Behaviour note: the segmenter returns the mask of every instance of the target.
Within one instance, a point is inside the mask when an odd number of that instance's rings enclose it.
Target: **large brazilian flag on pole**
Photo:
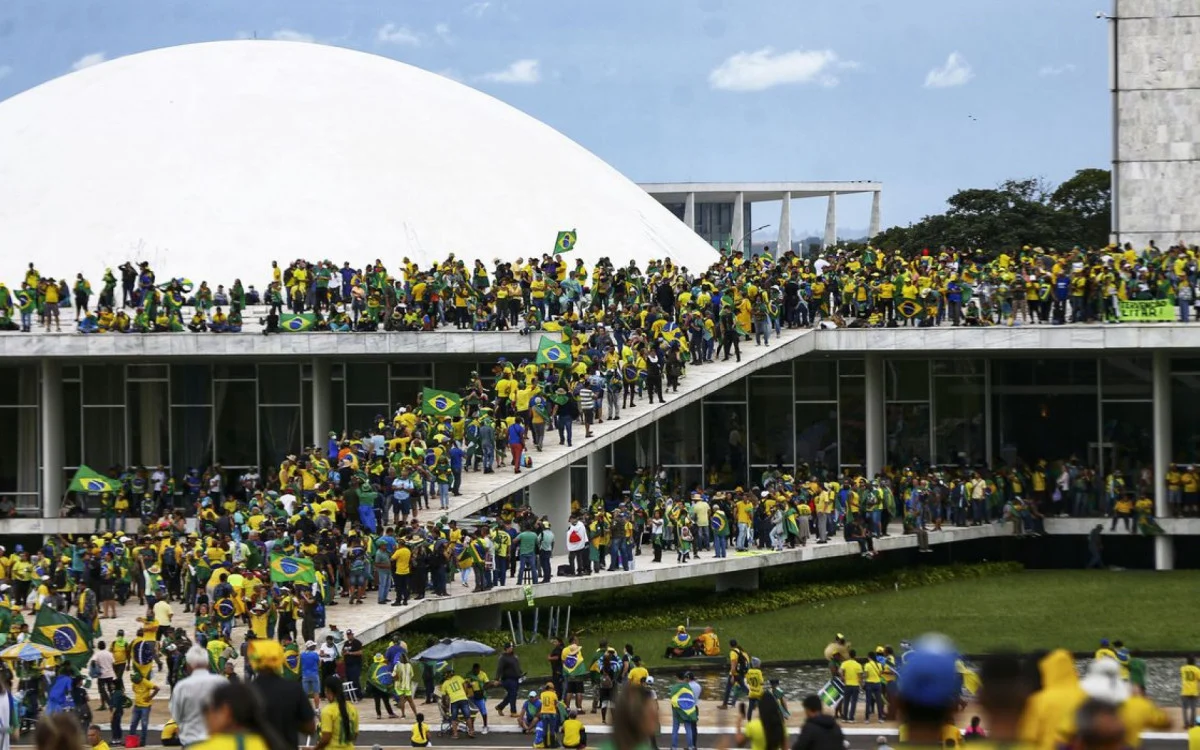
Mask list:
[[[424,388],[422,392],[422,413],[426,415],[458,417],[461,413],[461,397],[452,392],[438,390],[430,388]]]
[[[572,364],[571,350],[568,344],[555,341],[543,335],[540,340],[535,364],[547,364],[558,367],[568,367]]]
[[[65,659],[77,668],[85,666],[92,657],[92,629],[82,621],[69,615],[58,612],[44,605],[38,612],[31,637],[31,642],[54,648],[63,653]]]
[[[107,492],[116,492],[119,488],[119,481],[102,475],[85,465],[80,465],[68,486],[68,491],[81,493],[96,494]]]
[[[295,582],[310,584],[316,581],[315,569],[312,561],[308,558],[280,555],[276,555],[271,557],[270,566],[270,577],[273,582]]]

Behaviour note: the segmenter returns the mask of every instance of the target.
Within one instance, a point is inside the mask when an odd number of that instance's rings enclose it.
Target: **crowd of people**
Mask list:
[[[235,278],[228,288],[180,278],[160,280],[147,262],[128,262],[104,272],[98,293],[81,272],[72,280],[44,276],[32,262],[12,290],[0,282],[0,330],[34,331],[34,318],[42,330],[61,330],[61,309],[75,310],[76,328],[83,333],[240,332],[248,306],[262,306],[265,331],[426,331],[453,325],[459,330],[539,330],[548,323],[590,329],[602,323],[617,331],[639,329],[639,319],[653,310],[664,314],[691,337],[712,341],[727,298],[732,302],[741,329],[764,337],[784,325],[927,326],[1050,324],[1191,319],[1200,281],[1196,247],[1136,248],[1127,244],[1098,249],[1025,247],[990,251],[941,248],[910,257],[874,247],[833,247],[809,257],[731,254],[698,274],[664,260],[619,267],[604,259],[592,266],[556,253],[539,258],[467,262],[452,255],[425,268],[405,257],[390,271],[380,259],[356,268],[348,262],[296,260],[284,266],[272,261],[271,277],[260,290]],[[1167,302],[1151,314],[1122,313],[1122,302]],[[285,316],[305,316],[297,327],[279,327]]]

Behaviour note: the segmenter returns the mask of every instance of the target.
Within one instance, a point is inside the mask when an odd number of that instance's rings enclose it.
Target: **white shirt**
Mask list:
[[[577,521],[569,527],[567,534],[567,550],[570,552],[575,552],[586,548],[588,543],[588,534],[585,524],[581,521]]]
[[[100,679],[114,679],[115,675],[113,654],[107,650],[98,650],[94,652],[92,663],[96,665],[99,670],[99,675]]]
[[[161,492],[166,482],[166,475],[164,471],[156,470],[151,475],[151,480],[154,492]]]
[[[324,644],[319,648],[318,652],[321,662],[331,662],[336,660],[337,656],[337,647],[326,644]]]

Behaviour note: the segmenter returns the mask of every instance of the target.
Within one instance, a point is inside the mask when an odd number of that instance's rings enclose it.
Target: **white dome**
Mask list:
[[[491,97],[439,75],[375,55],[323,45],[273,41],[230,41],[173,47],[120,58],[61,77],[0,103],[0,279],[19,284],[29,260],[45,275],[70,279],[82,271],[97,291],[104,269],[128,260],[148,260],[160,280],[173,276],[226,284],[239,276],[246,285],[269,281],[271,260],[349,260],[356,268],[379,257],[393,271],[405,255],[423,266],[446,257],[513,260],[551,252],[558,230],[578,230],[578,247],[566,257],[591,262],[605,255],[618,264],[668,256],[695,271],[711,265],[717,252],[646,193],[591,153],[544,124]]]

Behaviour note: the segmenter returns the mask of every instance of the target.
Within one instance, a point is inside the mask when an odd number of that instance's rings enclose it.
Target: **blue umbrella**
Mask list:
[[[495,654],[495,650],[491,647],[473,640],[453,638],[455,639],[444,639],[416,655],[414,660],[435,661],[449,660],[461,656],[485,656]]]

